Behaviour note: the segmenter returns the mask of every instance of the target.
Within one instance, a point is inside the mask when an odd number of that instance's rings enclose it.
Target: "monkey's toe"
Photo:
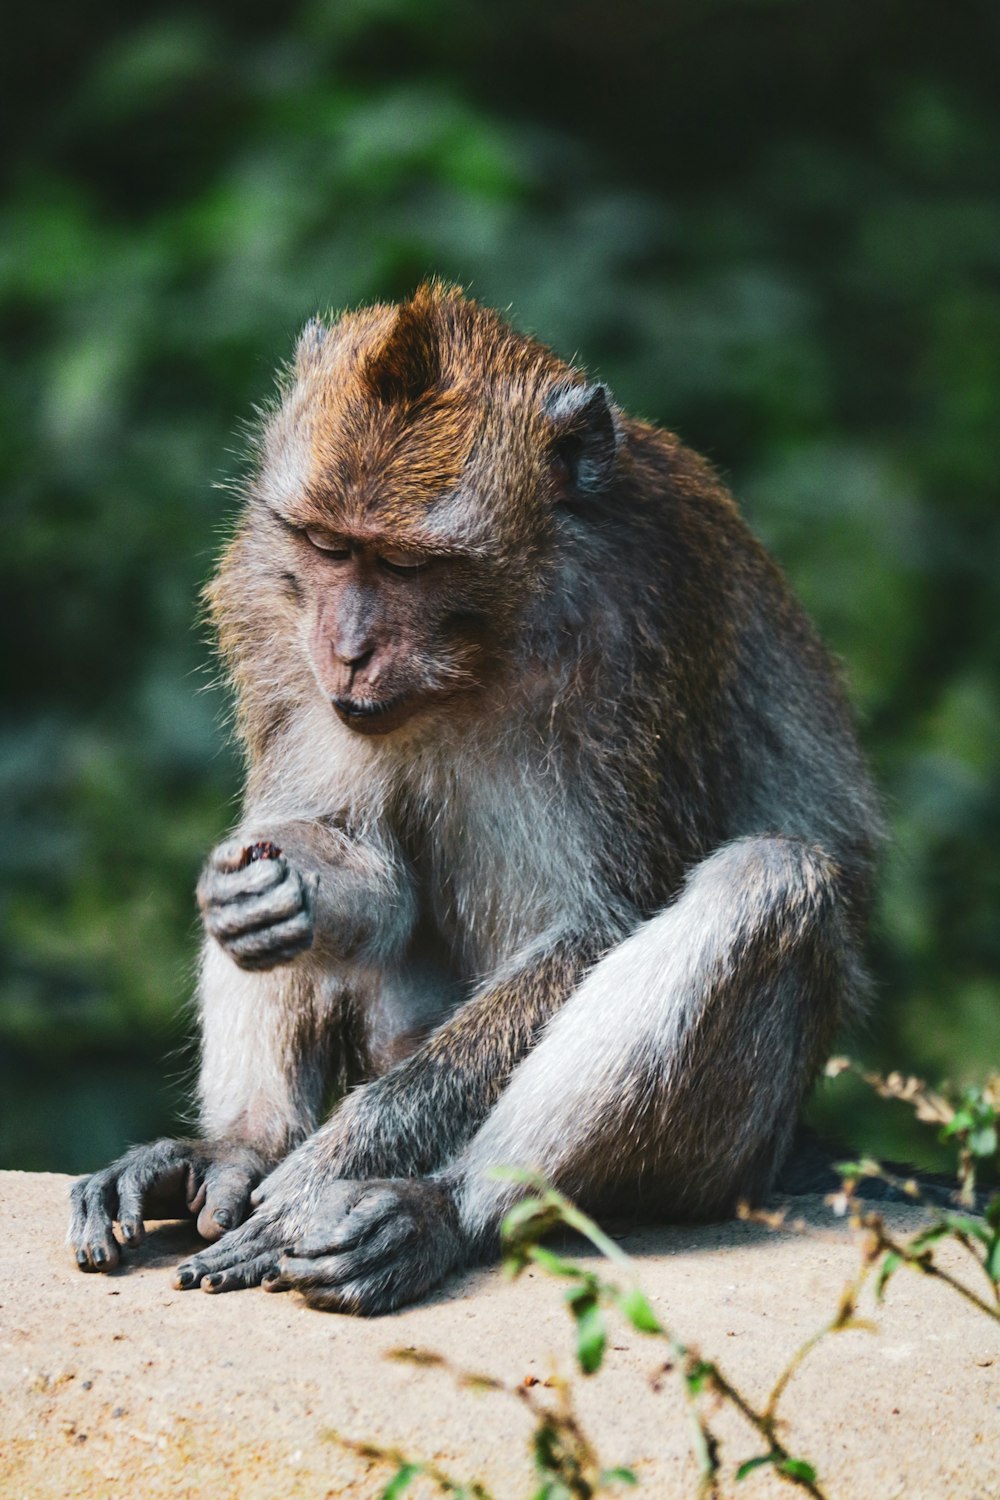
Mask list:
[[[80,1240],[74,1244],[77,1263],[81,1270],[91,1272],[105,1272],[113,1270],[118,1266],[121,1256],[120,1246],[114,1236],[110,1223],[106,1224],[92,1224]]]
[[[210,1242],[217,1241],[225,1234],[245,1222],[250,1208],[250,1195],[255,1177],[243,1167],[224,1162],[209,1169],[197,1194],[189,1206],[196,1215],[196,1227],[202,1238]]]
[[[113,1221],[118,1209],[117,1179],[112,1169],[107,1169],[76,1182],[71,1191],[71,1221],[68,1240],[74,1251],[79,1268],[85,1271],[102,1272],[114,1269],[120,1261],[120,1248],[113,1232]]]
[[[105,1241],[90,1244],[77,1254],[77,1262],[83,1270],[93,1272],[107,1272],[115,1269],[120,1261],[120,1251],[112,1236]]]
[[[309,1306],[317,1310],[337,1312],[369,1317],[387,1313],[418,1299],[444,1278],[456,1263],[452,1256],[416,1254],[411,1246],[401,1246],[377,1257],[359,1256],[357,1252],[318,1258],[282,1257],[274,1280],[268,1282],[268,1290],[297,1292]]]
[[[273,1283],[278,1275],[277,1261],[274,1253],[267,1253],[202,1277],[200,1290],[212,1294],[240,1290],[258,1286],[265,1282]]]
[[[290,1235],[279,1221],[253,1218],[242,1227],[222,1235],[218,1242],[180,1265],[175,1272],[174,1286],[182,1291],[198,1287],[211,1292],[238,1290],[255,1286],[276,1276],[278,1259],[287,1246]]]

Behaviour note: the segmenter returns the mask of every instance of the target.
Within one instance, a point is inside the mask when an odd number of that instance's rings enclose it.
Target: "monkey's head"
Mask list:
[[[371,308],[304,329],[278,405],[266,423],[246,514],[210,596],[239,683],[253,691],[253,656],[240,636],[248,631],[273,678],[279,652],[299,652],[317,688],[343,723],[360,734],[386,735],[414,717],[502,678],[551,602],[575,514],[611,487],[618,458],[620,428],[603,389],[458,292],[434,284],[421,287],[409,304]],[[249,624],[245,588],[276,602],[260,624]]]

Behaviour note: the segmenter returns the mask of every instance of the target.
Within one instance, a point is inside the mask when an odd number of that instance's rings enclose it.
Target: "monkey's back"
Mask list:
[[[617,781],[619,808],[630,827],[621,870],[644,911],[653,911],[675,893],[684,872],[723,841],[760,834],[785,834],[819,846],[843,868],[858,916],[864,913],[873,857],[883,832],[878,803],[860,748],[839,672],[777,564],[750,531],[733,500],[706,462],[667,432],[629,421],[622,479],[590,524],[602,541],[603,590],[616,600],[622,661],[604,659],[602,705],[584,732],[601,753],[591,756],[603,782]]]

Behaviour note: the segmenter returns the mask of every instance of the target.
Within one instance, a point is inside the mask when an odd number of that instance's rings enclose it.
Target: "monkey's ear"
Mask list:
[[[606,387],[598,382],[560,386],[548,396],[544,408],[553,430],[551,455],[559,486],[568,502],[598,494],[607,486],[613,474],[619,443],[619,436]]]
[[[300,374],[304,374],[319,354],[331,330],[317,316],[307,322],[298,339],[295,354],[295,369]]]

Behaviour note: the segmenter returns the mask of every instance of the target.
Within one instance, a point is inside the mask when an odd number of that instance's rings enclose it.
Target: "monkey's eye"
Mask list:
[[[420,554],[400,549],[389,548],[380,552],[378,558],[380,565],[389,572],[401,574],[413,573],[427,566],[428,558]]]
[[[304,532],[305,537],[313,547],[332,560],[339,561],[348,561],[351,555],[351,548],[345,540],[307,527]]]

